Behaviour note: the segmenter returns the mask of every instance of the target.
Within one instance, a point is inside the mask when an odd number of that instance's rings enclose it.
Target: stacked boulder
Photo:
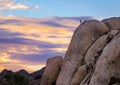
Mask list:
[[[67,51],[64,59],[56,57],[58,59],[52,59],[51,62],[55,64],[50,64],[49,61],[49,59],[45,70],[41,79],[41,84],[39,85],[120,85],[120,30],[120,17],[115,17],[113,18],[105,19],[101,21],[95,20],[84,21],[75,31],[72,38]],[[52,72],[52,69],[58,69],[53,71],[55,72]],[[56,83],[52,84],[53,80]],[[46,81],[48,81],[51,83],[47,83]],[[46,82],[45,84],[42,82]]]
[[[40,84],[41,85],[55,85],[57,79],[60,71],[61,69],[62,64],[63,60],[64,59],[60,56],[56,56],[56,57],[51,58],[47,60],[47,64],[44,72],[41,79]]]

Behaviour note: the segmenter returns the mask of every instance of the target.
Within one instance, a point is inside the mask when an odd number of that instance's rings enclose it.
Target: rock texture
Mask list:
[[[111,18],[110,18],[102,20],[103,24],[104,22],[106,26],[111,30],[120,30],[120,17],[113,17]]]
[[[45,71],[42,76],[41,80],[40,85],[54,85],[58,76],[61,69],[62,61],[63,61],[62,57],[58,56],[56,57],[54,57],[47,60],[47,63]]]
[[[98,60],[98,62],[97,62],[95,71],[90,82],[90,85],[107,85],[108,83],[109,76],[112,74],[120,73],[120,32],[109,44],[105,47],[101,55]]]
[[[57,80],[57,84],[55,85],[70,85],[71,82],[74,75],[77,70],[77,69],[82,63],[83,58],[86,52],[90,47],[96,40],[97,39],[104,34],[108,32],[108,28],[101,22],[96,20],[89,20],[91,21],[86,21],[81,24],[75,31],[71,41],[68,49],[65,56],[65,59],[64,59],[61,71]]]
[[[87,73],[87,67],[88,66],[84,65],[80,67],[77,71],[73,77],[72,82],[71,80],[71,85],[79,85],[86,75]]]
[[[57,79],[57,81],[55,85],[120,85],[120,43],[120,17],[115,17],[113,18],[105,19],[101,21],[93,20],[86,21],[82,22],[78,28],[75,31],[72,38],[67,51],[65,55],[65,57],[62,64],[61,70]],[[117,76],[117,77],[115,76],[116,74]]]
[[[94,65],[96,63],[97,59],[100,55],[102,52],[102,50],[109,41],[109,39],[108,35],[104,35],[102,36],[96,40],[93,44],[88,50],[85,55],[85,61],[87,65],[91,65],[89,64]]]

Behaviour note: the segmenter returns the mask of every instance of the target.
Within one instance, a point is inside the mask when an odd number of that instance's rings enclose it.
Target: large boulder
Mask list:
[[[40,83],[40,85],[54,85],[58,76],[61,69],[61,66],[63,61],[62,57],[58,56],[56,57],[54,57],[47,60],[47,63],[46,68],[42,76]]]
[[[115,37],[113,38],[111,42],[107,44],[107,45],[104,49],[101,55],[97,61],[97,62],[96,66],[95,71],[92,77],[89,85],[108,85],[108,81],[110,77],[111,74],[119,74],[120,72],[120,61],[119,63],[120,59],[120,33]]]
[[[77,71],[73,77],[72,82],[71,80],[71,85],[79,85],[83,79],[84,79],[87,74],[87,67],[88,66],[84,65],[80,67]]]
[[[75,31],[69,46],[67,51],[65,55],[65,59],[64,59],[61,71],[57,80],[57,84],[55,85],[70,85],[71,82],[74,75],[78,68],[81,64],[83,60],[83,58],[86,52],[89,48],[98,38],[104,34],[106,34],[109,30],[105,25],[105,24],[99,21],[95,20],[89,20],[91,21],[86,21],[81,24]]]
[[[119,30],[110,30],[112,31],[108,32],[108,35],[110,39],[111,39],[119,33]]]
[[[85,61],[87,65],[91,65],[89,64],[94,65],[95,64],[97,59],[100,55],[102,52],[102,50],[108,42],[109,40],[109,39],[108,35],[104,35],[102,36],[93,43],[93,44],[88,50],[85,56],[83,57],[85,57]]]
[[[84,60],[85,64],[90,65],[90,64],[93,65],[95,64],[98,58],[101,54],[104,48],[112,39],[113,38],[120,32],[117,30],[110,30],[112,31],[108,32],[108,34],[102,36],[96,40],[90,48],[89,48],[84,57],[85,58],[85,62]]]
[[[102,22],[106,24],[107,27],[111,30],[120,30],[120,17],[112,17],[114,18],[110,18],[102,20]]]

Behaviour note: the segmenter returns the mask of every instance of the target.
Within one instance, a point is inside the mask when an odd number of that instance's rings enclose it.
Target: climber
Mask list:
[[[80,20],[80,24],[84,22],[84,20]]]

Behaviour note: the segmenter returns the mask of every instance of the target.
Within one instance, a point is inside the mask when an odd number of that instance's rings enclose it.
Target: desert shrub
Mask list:
[[[29,85],[29,78],[25,76],[18,73],[14,73],[12,79],[13,85]]]

